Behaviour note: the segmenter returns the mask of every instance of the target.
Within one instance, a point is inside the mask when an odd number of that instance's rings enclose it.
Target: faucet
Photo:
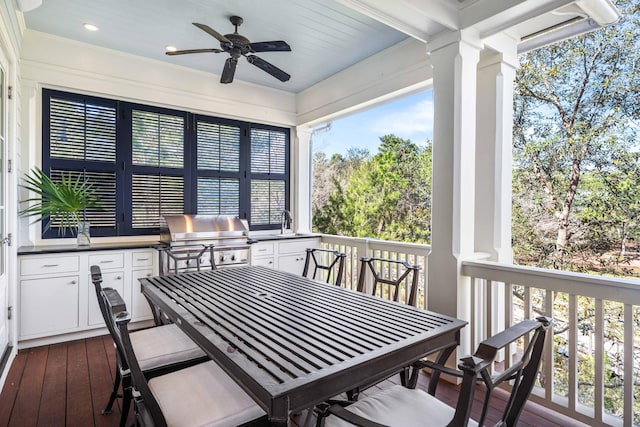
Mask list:
[[[280,220],[281,226],[281,234],[286,234],[284,233],[288,231],[291,232],[293,228],[293,219],[291,214],[290,211],[286,209],[282,211]]]

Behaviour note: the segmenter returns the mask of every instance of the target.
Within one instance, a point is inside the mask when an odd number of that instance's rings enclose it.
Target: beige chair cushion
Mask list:
[[[137,331],[131,332],[130,336],[133,348],[136,355],[142,371],[198,358],[206,356],[202,349],[174,324],[170,324]]]
[[[454,409],[420,389],[409,389],[399,385],[396,385],[370,396],[368,396],[349,406],[345,409],[355,414],[385,425],[396,427],[433,426],[433,427],[446,426],[452,419],[454,415]],[[333,415],[326,418],[325,427],[347,427],[353,425]],[[475,422],[471,419],[468,426],[478,426]]]
[[[264,411],[254,402],[250,396],[213,361],[210,361],[155,378],[149,381],[149,386],[160,406],[167,422],[168,426],[214,426],[218,427],[235,426],[258,418],[265,415]]]

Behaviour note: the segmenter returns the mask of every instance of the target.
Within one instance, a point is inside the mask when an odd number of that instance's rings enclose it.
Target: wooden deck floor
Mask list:
[[[101,411],[110,393],[115,365],[115,357],[111,337],[106,336],[34,348],[20,351],[10,368],[7,379],[0,395],[0,426],[28,427],[33,426],[117,426],[120,415],[119,401],[110,415],[102,415]],[[525,427],[577,426],[581,424],[534,404],[528,403],[518,425]],[[438,397],[453,405],[457,397],[457,388],[444,382],[439,386]],[[505,394],[498,392],[492,402],[492,408],[488,417],[490,422],[497,421],[499,408],[505,402]],[[383,388],[395,383],[399,379],[393,378],[376,387]],[[425,387],[429,379],[425,374],[420,380],[419,386]],[[296,426],[305,417],[296,417],[291,425]],[[134,424],[134,416],[129,414],[130,424]],[[375,392],[374,387],[365,393]]]

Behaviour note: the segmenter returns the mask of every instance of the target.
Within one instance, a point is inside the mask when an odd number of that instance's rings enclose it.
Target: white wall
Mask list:
[[[168,64],[33,31],[27,30],[24,35],[21,57],[23,129],[22,157],[20,167],[25,171],[41,164],[41,98],[42,88],[49,88],[177,109],[219,117],[263,123],[292,128],[296,123],[295,96],[289,93],[237,81],[229,85],[221,85],[215,75]],[[41,240],[38,225],[29,225],[29,218],[21,218],[19,244],[61,243],[55,239]],[[292,144],[297,139],[292,135]]]

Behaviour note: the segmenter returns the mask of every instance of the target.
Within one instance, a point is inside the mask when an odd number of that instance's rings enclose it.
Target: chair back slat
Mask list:
[[[508,427],[515,427],[535,383],[539,368],[545,343],[546,332],[551,323],[551,318],[541,316],[534,320],[525,320],[481,342],[473,356],[462,358],[458,366],[463,372],[463,384],[461,388],[454,419],[450,425],[465,425],[470,416],[471,406],[477,381],[481,379],[486,387],[486,392],[481,415],[478,421],[479,426],[483,425],[487,413],[492,391],[502,383],[508,381],[512,381],[511,392],[500,421],[497,425]],[[506,370],[496,375],[491,376],[491,369],[500,350],[508,349],[508,345],[533,334],[519,359]],[[505,351],[505,357],[509,357],[509,351]]]
[[[332,283],[337,286],[341,286],[346,254],[338,251],[318,248],[307,248],[305,262],[302,275],[305,277],[309,277],[309,271],[311,266],[313,266],[313,273],[310,277],[315,280],[318,276],[318,271],[325,271],[325,283]]]
[[[367,275],[370,273],[372,280],[372,294],[377,295],[379,290],[381,298],[385,294],[381,285],[388,285],[390,298],[399,303],[402,288],[405,284],[406,300],[407,304],[415,306],[417,301],[418,281],[419,277],[418,272],[422,267],[418,265],[412,265],[403,260],[399,260],[374,257],[360,257],[361,265],[357,288],[359,292],[366,292]]]

